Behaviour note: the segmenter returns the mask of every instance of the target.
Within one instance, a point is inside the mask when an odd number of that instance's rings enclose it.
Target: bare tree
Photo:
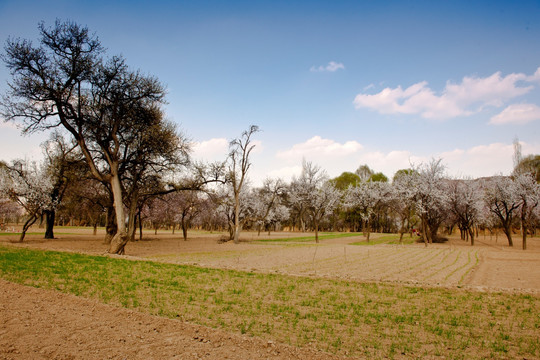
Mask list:
[[[240,220],[241,196],[242,190],[247,179],[247,175],[251,165],[249,157],[255,146],[252,141],[252,136],[259,131],[259,127],[255,125],[251,125],[248,130],[244,131],[241,136],[242,137],[233,140],[229,143],[228,172],[228,181],[230,182],[234,199],[234,221],[233,235],[234,243],[238,244],[242,223],[241,218]]]
[[[70,185],[65,193],[64,198],[58,210],[58,219],[72,220],[76,218],[80,224],[87,224],[93,226],[93,234],[97,236],[97,228],[106,213],[108,208],[112,206],[110,194],[105,186],[85,172],[79,175],[76,179],[72,180]],[[107,225],[107,218],[105,222]]]
[[[179,222],[181,226],[184,241],[187,241],[187,232],[193,219],[198,215],[201,210],[200,205],[203,201],[200,194],[195,191],[183,191],[169,194],[168,197],[168,201],[175,215],[175,221]]]
[[[125,190],[123,176],[125,155],[134,134],[144,133],[163,124],[161,106],[164,101],[165,89],[157,79],[130,70],[123,59],[115,56],[108,61],[102,58],[104,50],[96,36],[90,34],[87,28],[74,23],[57,21],[53,27],[47,28],[40,23],[40,46],[36,47],[28,40],[8,40],[3,58],[12,73],[13,78],[7,94],[2,100],[3,116],[8,120],[21,119],[25,125],[25,133],[59,127],[64,128],[78,145],[94,177],[110,187],[116,218],[117,233],[112,240],[109,249],[110,253],[123,253],[125,245],[129,239],[126,224],[126,215],[124,210]]]

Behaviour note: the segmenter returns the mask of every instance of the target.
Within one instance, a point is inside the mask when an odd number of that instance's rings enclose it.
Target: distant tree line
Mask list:
[[[143,229],[181,231],[183,239],[188,240],[188,230],[228,231],[230,241],[238,238],[242,229],[268,232],[282,230],[315,232],[315,242],[320,231],[363,232],[368,242],[372,232],[399,233],[401,242],[405,235],[418,234],[425,244],[442,241],[447,234],[459,231],[463,240],[474,244],[480,230],[493,234],[500,229],[505,234],[509,246],[513,246],[513,236],[520,232],[524,250],[528,235],[534,235],[540,225],[540,186],[536,179],[536,171],[523,171],[518,166],[512,176],[498,176],[476,179],[454,179],[446,176],[440,159],[416,167],[397,171],[391,182],[379,176],[364,165],[355,172],[345,172],[331,180],[324,170],[311,162],[303,161],[301,174],[288,183],[278,179],[266,179],[260,187],[251,187],[245,184],[235,195],[233,182],[227,180],[178,191],[162,180],[151,185],[158,190],[140,200],[134,213],[133,226],[138,227],[139,237],[135,237],[136,231],[131,232],[130,239],[135,240],[142,238]],[[2,194],[1,206],[4,219],[21,217],[21,208],[26,214],[25,226],[40,219],[46,228],[46,238],[52,233],[51,213],[55,214],[53,222],[60,225],[110,226],[114,213],[113,201],[108,188],[89,174],[84,162],[56,138],[56,142],[47,142],[49,154],[55,154],[60,158],[48,157],[39,165],[22,161],[3,165],[0,190]],[[201,184],[206,180],[190,178],[183,183]],[[69,171],[62,171],[58,163],[67,162]],[[53,151],[54,146],[69,150],[69,155],[59,150]],[[233,168],[228,158],[223,167]],[[128,208],[130,201],[126,199],[123,207]]]

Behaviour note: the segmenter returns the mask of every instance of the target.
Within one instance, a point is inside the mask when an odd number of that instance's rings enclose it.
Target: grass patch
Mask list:
[[[349,245],[359,245],[363,246],[368,245],[391,244],[399,244],[399,234],[383,234],[379,236],[379,234],[371,234],[369,243],[367,240],[352,243]],[[416,239],[412,238],[405,234],[402,240],[402,244],[413,244]]]
[[[315,242],[315,235],[311,235],[309,236],[301,236],[295,237],[295,236],[283,238],[269,239],[254,239],[253,242],[311,242]],[[361,236],[361,233],[341,233],[335,232],[337,233],[319,233],[319,241],[324,240],[342,238],[354,237]]]
[[[19,232],[0,232],[0,236],[19,235],[21,234],[20,230]],[[54,234],[57,235],[80,235],[76,233],[59,232],[56,232],[55,230]],[[25,234],[26,236],[33,235],[44,235],[45,232],[44,231],[42,232],[28,232]]]
[[[268,338],[298,346],[308,346],[332,352],[370,358],[415,358],[443,356],[450,359],[517,358],[539,358],[540,296],[470,292],[460,289],[447,289],[412,287],[388,284],[350,282],[318,278],[309,278],[215,269],[69,253],[25,249],[0,246],[0,277],[21,284],[52,289],[89,298],[96,298],[103,302],[171,318],[179,318],[199,324],[241,333]]]

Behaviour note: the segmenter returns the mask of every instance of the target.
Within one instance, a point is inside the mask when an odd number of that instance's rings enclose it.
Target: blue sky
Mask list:
[[[122,54],[131,66],[158,77],[168,88],[166,113],[194,142],[194,156],[211,160],[223,159],[227,152],[227,142],[237,136],[251,124],[258,124],[263,130],[255,136],[257,151],[253,157],[252,179],[256,185],[266,176],[289,178],[299,172],[302,158],[320,165],[333,177],[364,164],[391,177],[396,170],[441,156],[450,175],[478,177],[510,172],[512,168],[512,141],[517,137],[521,141],[524,154],[540,153],[540,49],[540,2],[454,1],[56,1],[0,1],[0,41],[4,43],[8,36],[37,39],[37,23],[53,24],[56,18],[73,20],[88,27],[98,35],[110,55]],[[0,127],[0,158],[39,157],[39,143],[46,138],[45,134],[22,138],[14,127],[3,123]],[[0,68],[0,91],[4,90],[10,75],[2,64]]]

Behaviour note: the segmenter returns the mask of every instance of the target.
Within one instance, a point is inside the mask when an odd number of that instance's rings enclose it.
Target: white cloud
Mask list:
[[[229,153],[229,141],[224,138],[213,138],[208,140],[198,142],[194,142],[191,144],[192,150],[192,156],[194,159],[208,161],[225,161]],[[263,143],[259,140],[253,140],[251,144],[256,146],[255,147],[252,152],[252,154],[257,154],[263,152]]]
[[[386,114],[416,114],[429,119],[445,119],[477,113],[487,106],[496,107],[503,106],[509,100],[528,93],[533,89],[533,85],[522,86],[518,83],[525,82],[531,82],[540,80],[540,67],[531,77],[521,73],[513,73],[503,77],[499,71],[485,78],[473,77],[464,77],[459,85],[449,81],[440,95],[436,94],[425,81],[414,84],[405,89],[400,86],[393,88],[388,87],[375,94],[358,94],[353,101],[356,108],[366,108]]]
[[[383,172],[390,180],[397,170],[409,168],[415,164],[419,164],[428,160],[427,158],[411,154],[409,151],[395,150],[387,152],[377,151],[373,151],[362,153],[355,159],[354,168],[347,171],[355,171],[361,164],[366,164],[376,172]]]
[[[376,86],[372,83],[368,85],[363,88],[364,91],[366,91],[370,89],[375,87]]]
[[[264,148],[262,141],[258,140],[252,140],[251,143],[251,145],[255,146],[252,151],[252,154],[256,154],[261,153],[263,152]]]
[[[300,159],[303,157],[309,158],[329,156],[346,156],[360,151],[363,147],[361,144],[355,141],[348,141],[342,144],[330,139],[324,139],[319,136],[315,136],[303,143],[293,145],[289,150],[278,152],[276,157],[287,159]]]
[[[322,65],[317,67],[313,66],[310,69],[311,72],[334,72],[340,69],[345,69],[345,68],[343,63],[339,63],[332,61],[331,61],[325,66]]]
[[[228,148],[229,142],[224,138],[212,138],[212,139],[204,141],[192,143],[193,157],[197,159],[202,159],[210,161],[225,160],[228,153]]]
[[[360,165],[366,164],[377,172],[381,172],[391,179],[397,170],[408,168],[424,163],[429,162],[431,158],[441,158],[449,176],[460,177],[471,177],[475,178],[495,175],[500,173],[509,174],[513,167],[513,144],[495,143],[475,146],[468,148],[458,148],[444,152],[427,154],[414,154],[408,151],[400,150],[382,151],[365,149],[356,142],[348,142],[356,145],[353,151],[349,151],[345,144],[315,136],[307,141],[293,146],[288,149],[277,153],[274,160],[269,159],[266,163],[264,169],[258,169],[260,179],[267,176],[274,177],[279,177],[287,181],[293,176],[300,174],[302,158],[311,161],[326,171],[330,177],[335,177],[346,171],[354,172]],[[540,153],[540,144],[527,144],[522,141],[522,148],[523,154],[531,154]]]
[[[447,167],[450,176],[463,177],[463,176],[476,178],[501,174],[510,174],[513,168],[513,144],[493,143],[492,144],[475,146],[468,149],[457,149],[435,155],[442,158],[443,162]],[[524,145],[524,153],[531,150],[535,151],[535,146]]]
[[[489,123],[497,125],[508,124],[525,124],[533,121],[540,120],[540,107],[534,104],[513,104],[505,108],[501,113],[497,115],[492,117]]]
[[[277,170],[272,170],[267,173],[272,176],[278,176],[284,178],[299,174],[301,170],[301,162],[303,158],[320,166],[326,171],[330,177],[335,177],[346,171],[354,172],[360,165],[367,164],[374,170],[378,172],[382,172],[386,175],[391,178],[396,171],[427,160],[427,159],[416,156],[407,151],[392,151],[388,152],[374,151],[365,151],[364,147],[359,143],[355,141],[349,141],[342,143],[337,142],[331,139],[325,139],[319,136],[315,136],[310,139],[302,143],[296,144],[286,150],[277,152],[276,157],[278,163]]]
[[[540,66],[533,75],[529,77],[527,77],[527,81],[532,82],[540,82]]]

